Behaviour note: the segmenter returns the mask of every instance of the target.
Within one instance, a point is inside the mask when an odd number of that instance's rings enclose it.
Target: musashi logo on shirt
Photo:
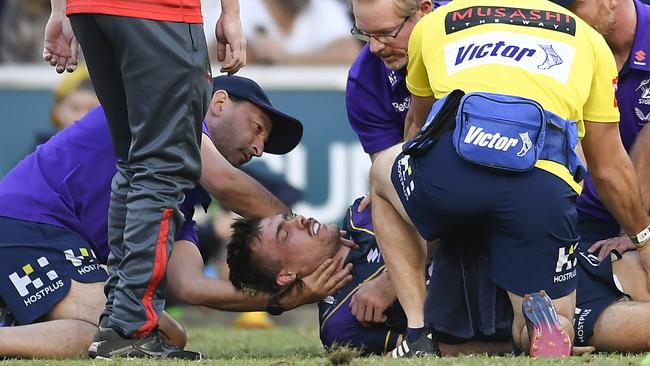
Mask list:
[[[540,28],[561,32],[574,36],[576,28],[576,20],[570,15],[554,11],[531,9],[489,6],[476,6],[452,11],[446,14],[445,23],[446,34],[449,34],[483,24],[502,24]]]

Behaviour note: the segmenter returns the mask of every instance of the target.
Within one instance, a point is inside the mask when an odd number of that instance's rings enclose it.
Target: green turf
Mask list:
[[[643,356],[633,355],[592,355],[555,360],[532,360],[526,357],[498,357],[476,356],[452,357],[439,359],[391,360],[379,357],[361,358],[350,358],[343,352],[328,354],[321,348],[315,327],[301,328],[278,328],[261,331],[255,330],[251,331],[220,327],[192,328],[188,330],[189,335],[188,348],[203,352],[209,359],[198,364],[257,365],[273,366],[298,365],[332,365],[332,360],[350,361],[349,365],[395,365],[399,364],[416,365],[461,365],[465,366],[494,365],[556,365],[560,366],[579,365],[599,366],[622,365],[627,366],[640,364]],[[103,365],[107,366],[120,365],[140,366],[145,365],[166,365],[197,364],[190,362],[136,360],[92,361],[80,359],[61,361],[20,360],[0,361],[0,365],[17,365],[21,366],[44,365]]]

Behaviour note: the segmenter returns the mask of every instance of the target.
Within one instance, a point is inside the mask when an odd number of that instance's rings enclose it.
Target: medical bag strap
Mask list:
[[[406,155],[411,155],[415,157],[419,157],[429,150],[431,146],[435,143],[442,133],[452,130],[455,124],[455,118],[460,101],[465,94],[462,90],[456,89],[446,96],[442,106],[431,122],[412,140],[406,143],[403,147],[403,153]]]

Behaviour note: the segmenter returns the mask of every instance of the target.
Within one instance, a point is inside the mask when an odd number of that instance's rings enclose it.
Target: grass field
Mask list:
[[[554,360],[532,360],[526,357],[501,357],[471,356],[436,359],[390,360],[381,357],[359,358],[348,358],[343,352],[327,354],[319,343],[316,327],[280,327],[263,331],[251,331],[222,327],[199,328],[195,327],[188,330],[189,337],[188,348],[202,351],[209,359],[198,364],[256,365],[275,366],[302,365],[318,365],[325,366],[333,364],[332,360],[349,360],[349,364],[354,366],[369,365],[465,365],[469,366],[490,365],[554,365],[563,366],[578,365],[601,366],[620,365],[624,366],[639,365],[644,356],[628,355],[592,355]],[[61,361],[15,360],[0,361],[0,365],[17,365],[21,366],[44,365],[128,365],[132,366],[149,365],[172,365],[197,364],[189,362],[138,360],[91,361],[85,359]]]

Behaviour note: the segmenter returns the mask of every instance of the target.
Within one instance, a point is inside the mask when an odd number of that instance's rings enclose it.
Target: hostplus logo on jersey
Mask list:
[[[65,256],[66,260],[70,261],[76,269],[79,274],[82,275],[89,273],[96,270],[100,269],[100,265],[97,261],[93,251],[83,247],[78,249],[80,255],[75,255],[74,249],[69,249],[64,251]]]
[[[45,286],[43,280],[34,274],[35,271],[32,265],[28,263],[23,266],[21,270],[22,273],[14,272],[8,276],[10,280],[19,294],[23,299],[25,306],[28,307],[41,299],[45,296],[56,291],[65,285],[54,270],[50,270],[44,273],[51,284]],[[41,257],[35,262],[44,272],[49,265],[49,260],[45,257]]]
[[[567,44],[550,39],[507,32],[491,32],[472,36],[446,46],[445,51],[446,68],[448,75],[452,75],[463,70],[483,65],[495,64],[521,68],[527,71],[552,77],[562,84],[566,84],[572,67],[576,51],[574,47]]]
[[[560,274],[554,276],[554,283],[563,282],[571,279],[575,277],[577,273],[576,269],[577,261],[575,254],[578,244],[576,243],[567,247],[562,247],[558,248],[558,259],[557,257],[555,272]]]

